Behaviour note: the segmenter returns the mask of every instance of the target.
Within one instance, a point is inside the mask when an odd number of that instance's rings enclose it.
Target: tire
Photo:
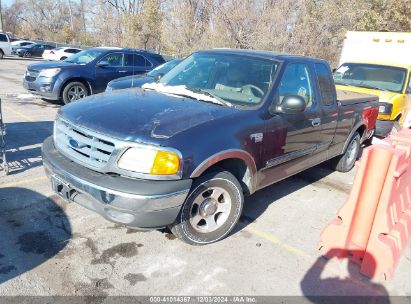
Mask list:
[[[28,58],[32,57],[31,53],[29,52],[25,52],[23,56],[23,57]]]
[[[83,83],[76,81],[72,82],[69,82],[64,88],[62,94],[62,98],[64,103],[67,104],[69,103],[85,97],[89,95],[88,91],[86,87]]]
[[[173,234],[181,240],[192,245],[206,245],[220,240],[228,235],[232,230],[240,218],[244,201],[243,192],[240,184],[236,178],[229,172],[220,169],[207,173],[200,177],[195,181],[189,194],[181,209],[176,221],[169,227]]]
[[[361,138],[359,133],[355,132],[353,136],[352,136],[344,154],[341,155],[333,159],[331,162],[332,167],[337,171],[342,172],[349,172],[354,166],[359,153],[360,145],[360,140]]]
[[[62,61],[68,58],[64,56],[60,58],[60,61]]]
[[[4,58],[4,54],[2,50],[0,50],[0,59],[3,59]]]

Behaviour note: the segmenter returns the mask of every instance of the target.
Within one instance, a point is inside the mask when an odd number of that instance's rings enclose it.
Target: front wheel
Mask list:
[[[32,57],[30,52],[25,52],[24,55],[25,58],[29,58]]]
[[[85,97],[89,95],[86,87],[83,83],[75,81],[67,84],[64,89],[62,93],[63,102],[66,104],[80,99]]]
[[[360,140],[361,138],[359,133],[355,132],[350,141],[346,149],[345,153],[340,156],[337,157],[331,161],[332,167],[336,170],[340,172],[347,172],[351,170],[354,166],[358,156],[360,147]]]
[[[170,228],[174,235],[184,242],[193,245],[203,245],[215,242],[223,238],[229,234],[238,221],[241,214],[244,200],[242,189],[238,181],[231,173],[221,170],[217,170],[206,174],[195,181],[189,194],[181,209],[176,221]]]

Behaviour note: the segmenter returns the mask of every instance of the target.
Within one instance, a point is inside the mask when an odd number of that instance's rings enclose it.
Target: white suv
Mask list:
[[[0,33],[0,59],[2,59],[4,55],[11,55],[11,49],[12,51],[10,40],[7,34],[3,33]]]

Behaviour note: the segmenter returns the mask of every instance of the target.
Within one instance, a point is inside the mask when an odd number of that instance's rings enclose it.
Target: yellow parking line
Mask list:
[[[272,243],[273,244],[280,247],[288,252],[292,254],[310,261],[311,261],[316,258],[314,258],[308,254],[303,251],[283,242],[271,234],[260,230],[254,227],[252,227],[252,224],[247,225],[240,223],[240,225],[244,227],[244,230],[249,232]]]
[[[2,106],[8,111],[13,112],[13,113],[21,118],[22,118],[28,121],[34,121],[34,119],[29,116],[26,115],[22,113],[7,106]]]
[[[13,187],[20,186],[26,184],[37,183],[35,182],[41,181],[46,179],[48,178],[44,175],[45,176],[35,177],[37,178],[26,179],[16,182],[4,184],[0,184],[0,188]]]

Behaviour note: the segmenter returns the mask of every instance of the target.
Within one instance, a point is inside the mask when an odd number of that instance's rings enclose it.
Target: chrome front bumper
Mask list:
[[[120,176],[113,176],[96,172],[79,165],[59,153],[55,148],[51,136],[43,144],[42,151],[44,168],[52,184],[54,191],[69,202],[75,202],[98,213],[109,220],[133,228],[157,228],[166,226],[174,222],[189,192],[192,180],[154,181],[127,178]]]

